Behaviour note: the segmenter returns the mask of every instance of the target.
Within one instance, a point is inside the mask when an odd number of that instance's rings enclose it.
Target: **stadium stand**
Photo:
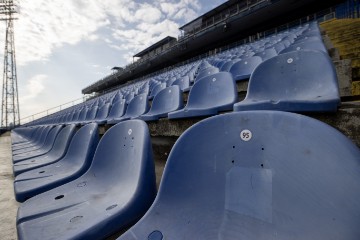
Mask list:
[[[14,163],[13,167],[14,177],[21,173],[27,171],[59,161],[66,153],[72,138],[75,133],[75,125],[71,124],[61,129],[61,130],[57,136],[49,151],[40,155],[29,155],[28,157],[20,159],[13,157],[13,161]],[[44,149],[45,152],[48,149]]]
[[[17,202],[23,202],[27,199],[46,191],[64,184],[73,180],[79,177],[87,171],[89,167],[99,140],[98,127],[96,123],[92,123],[83,127],[77,131],[72,139],[67,152],[66,155],[57,162],[41,167],[35,166],[35,169],[26,171],[15,178],[14,183],[14,189]]]
[[[119,118],[117,118],[111,119],[106,122],[109,124],[115,124],[121,121],[125,121],[125,120],[137,118],[148,111],[149,109],[149,105],[148,98],[147,94],[139,94],[139,95],[133,98],[130,102],[128,106],[124,115]]]
[[[116,125],[107,131],[100,141],[89,169],[85,174],[75,180],[43,193],[29,199],[19,206],[17,219],[18,239],[101,239],[114,233],[136,222],[147,210],[152,203],[156,193],[155,175],[153,157],[149,132],[146,124],[139,120],[129,120]]]
[[[203,116],[214,115],[221,111],[231,110],[232,106],[237,99],[236,86],[234,81],[230,73],[222,72],[206,76],[195,82],[193,86],[190,91],[187,104],[183,109],[169,113],[167,118],[172,119]]]
[[[234,105],[234,111],[257,110],[277,110],[297,112],[304,112],[319,111],[323,112],[330,111],[335,112],[340,102],[336,73],[330,58],[322,52],[316,51],[303,51],[299,50],[281,54],[260,64],[251,76],[247,93],[245,100]]]
[[[360,207],[356,200],[360,194],[359,182],[360,108],[355,94],[351,94],[357,81],[346,73],[351,72],[356,78],[357,54],[357,30],[354,26],[359,20],[333,20],[351,1],[340,1],[230,0],[180,28],[184,33],[179,39],[165,38],[136,55],[140,60],[83,89],[83,93],[96,93],[88,100],[27,123],[13,130],[11,135],[15,177],[14,186],[16,199],[21,202],[17,219],[18,239],[103,239],[114,234],[121,239],[232,239],[242,237],[249,239],[268,239],[276,234],[276,239],[359,239],[358,218]],[[326,123],[335,127],[347,136],[330,127]],[[160,186],[156,199],[156,184]],[[321,9],[323,14],[312,14]]]
[[[62,125],[57,125],[50,130],[47,136],[44,140],[44,144],[40,147],[39,148],[33,147],[23,149],[15,150],[13,152],[13,161],[14,163],[28,159],[34,157],[41,156],[49,152],[53,147],[54,143],[56,140],[58,135],[62,129]]]
[[[277,111],[251,111],[225,114],[206,119],[189,128],[177,141],[169,156],[158,194],[152,206],[142,219],[119,238],[123,240],[148,239],[156,240],[169,239],[265,239],[275,235],[277,239],[310,239],[342,239],[357,239],[360,234],[358,214],[360,210],[358,199],[360,197],[359,150],[350,140],[336,130],[321,122],[301,115]]]
[[[183,107],[183,102],[182,93],[178,85],[174,85],[163,89],[156,95],[152,103],[152,105],[148,113],[142,115],[138,118],[147,121],[152,121],[157,120],[160,118],[167,117],[169,113],[178,110]]]

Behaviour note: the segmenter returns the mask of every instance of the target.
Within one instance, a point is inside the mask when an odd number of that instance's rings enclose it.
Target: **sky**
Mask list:
[[[172,36],[177,38],[180,34],[178,28],[224,2],[224,0],[159,0],[155,1],[105,0],[20,0],[18,19],[14,22],[18,88],[20,107],[20,118],[27,122],[26,117],[83,97],[81,90],[111,73],[111,68],[115,66],[125,66],[133,61],[132,56],[145,48],[167,36]],[[3,55],[5,32],[5,22],[0,22],[0,66],[2,71]]]

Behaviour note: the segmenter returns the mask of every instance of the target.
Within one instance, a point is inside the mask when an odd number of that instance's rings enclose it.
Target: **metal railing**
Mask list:
[[[26,117],[20,119],[20,125],[22,125],[30,122],[50,115],[65,109],[76,105],[85,102],[87,99],[87,95],[85,98],[84,96],[82,97],[71,101],[49,109],[36,113]]]

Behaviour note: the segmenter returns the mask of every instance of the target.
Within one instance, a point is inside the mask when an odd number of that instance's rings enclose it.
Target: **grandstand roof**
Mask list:
[[[202,22],[201,20],[203,19],[207,19],[217,14],[222,12],[226,9],[227,9],[231,6],[241,1],[237,0],[230,0],[209,11],[200,16],[188,23],[179,28],[181,30],[188,31],[186,30],[191,29],[195,26]],[[246,3],[246,0],[245,1]]]
[[[176,40],[176,38],[169,36],[166,37],[152,45],[138,53],[133,56],[134,57],[141,57],[145,55],[149,52],[163,45],[172,41]]]

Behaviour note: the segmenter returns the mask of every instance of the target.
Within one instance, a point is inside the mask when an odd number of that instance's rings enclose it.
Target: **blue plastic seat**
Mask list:
[[[152,89],[152,90],[148,97],[149,99],[153,99],[153,97],[157,95],[157,93],[166,88],[166,83],[161,83],[157,85]]]
[[[219,115],[206,119],[191,127],[180,136],[169,154],[157,196],[152,206],[142,219],[119,238],[119,240],[155,240],[212,239],[231,240],[236,239],[259,240],[275,239],[279,240],[328,239],[339,239],[358,240],[360,235],[360,157],[360,149],[337,130],[317,120],[297,114],[277,111],[249,111]]]
[[[98,110],[95,118],[89,121],[83,123],[84,125],[92,122],[100,123],[104,121],[107,117],[109,113],[110,107],[110,103],[105,103],[107,104],[102,105]]]
[[[195,81],[197,81],[203,78],[214,74],[219,72],[219,69],[216,67],[210,66],[206,68],[199,71],[199,72],[196,76]]]
[[[189,76],[185,76],[176,80],[172,83],[172,86],[177,85],[178,85],[183,92],[188,92],[190,89],[190,81]]]
[[[93,106],[90,108],[89,109],[85,118],[84,121],[80,122],[81,124],[85,124],[92,121],[93,120],[94,120],[97,114],[99,108],[96,104],[95,106]]]
[[[47,135],[52,128],[52,126],[43,126],[45,127],[41,127],[35,139],[34,140],[30,142],[26,142],[14,145],[13,147],[12,145],[12,152],[14,153],[16,151],[27,148],[34,148],[32,149],[40,148],[44,143],[46,139]]]
[[[127,108],[127,104],[125,99],[121,99],[120,101],[113,103],[111,107],[108,115],[105,119],[101,120],[99,120],[95,121],[99,124],[103,124],[107,123],[108,120],[112,120],[113,119],[122,117],[124,115]]]
[[[126,113],[121,117],[108,120],[107,121],[108,124],[115,124],[121,121],[127,120],[130,119],[137,118],[148,111],[149,109],[149,103],[147,98],[147,94],[140,94],[132,99],[132,100],[129,104],[126,110]]]
[[[262,61],[264,61],[271,58],[276,56],[278,55],[275,49],[273,48],[269,48],[264,50],[259,53],[258,53],[253,56],[258,56],[262,58]]]
[[[20,128],[13,129],[11,132],[11,142],[12,146],[14,146],[21,143],[28,143],[32,141],[36,135],[36,134],[40,128],[38,127],[18,127]]]
[[[220,72],[206,77],[205,77],[198,81],[196,81],[190,91],[187,104],[183,109],[169,113],[168,116],[169,119],[184,118],[192,117],[207,116],[216,114],[220,111],[224,111],[231,110],[231,105],[237,101],[237,91],[236,86],[231,74],[226,72]]]
[[[236,62],[242,60],[238,58],[231,60],[229,60],[222,65],[220,69],[222,71],[229,72],[232,65]]]
[[[135,96],[134,92],[130,92],[126,94],[124,98],[127,104],[129,104],[131,101]]]
[[[142,217],[152,203],[156,195],[155,169],[149,132],[146,123],[140,120],[129,120],[118,124],[109,129],[101,139],[95,153],[92,164],[87,172],[77,179],[46,192],[33,197],[21,204],[18,211],[17,222],[18,239],[98,239],[102,239],[126,228]]]
[[[40,133],[42,128],[40,127],[23,127],[24,130],[16,129],[15,129],[11,131],[12,149],[17,146],[20,146],[26,144],[31,144],[36,140]],[[27,132],[22,132],[25,131]]]
[[[251,77],[249,82],[247,95],[244,101],[234,104],[234,111],[255,110],[277,110],[297,112],[328,111],[336,111],[340,101],[337,78],[335,70],[331,60],[328,55],[318,51],[296,51],[279,55],[259,65]]]
[[[76,123],[85,121],[87,114],[89,110],[88,107],[83,107],[80,111],[79,116],[78,114],[78,118],[73,120],[73,123]]]
[[[152,105],[148,113],[142,115],[138,118],[147,121],[152,121],[157,120],[162,117],[167,117],[169,112],[175,111],[183,107],[183,101],[182,92],[179,87],[180,86],[175,85],[174,86],[168,87],[162,90],[155,96],[153,100]]]
[[[43,155],[49,152],[52,148],[57,137],[59,133],[63,127],[62,125],[58,125],[51,129],[49,133],[46,138],[46,140],[42,147],[38,148],[28,148],[24,149],[24,151],[19,150],[19,151],[13,153],[12,159],[14,163],[26,160],[35,157]]]
[[[50,150],[44,154],[27,158],[19,161],[14,162],[13,168],[14,176],[16,176],[21,173],[53,163],[59,160],[64,156],[66,152],[70,142],[75,132],[76,128],[74,124],[71,124],[61,129],[56,138]]]
[[[262,62],[262,58],[258,56],[252,56],[252,57],[241,60],[234,63],[233,64],[230,69],[229,72],[232,74],[235,81],[239,81],[248,79],[253,72],[256,67]]]
[[[295,43],[281,51],[279,54],[281,54],[293,51],[306,50],[314,50],[321,51],[327,54],[327,50],[323,42],[319,39],[318,40],[306,41],[299,43]]]
[[[71,141],[65,156],[55,163],[34,169],[20,174],[15,178],[14,183],[15,198],[18,202],[22,202],[34,196],[71,181],[79,177],[87,171],[90,165],[99,140],[98,127],[96,123],[91,123],[84,126],[76,132]]]

